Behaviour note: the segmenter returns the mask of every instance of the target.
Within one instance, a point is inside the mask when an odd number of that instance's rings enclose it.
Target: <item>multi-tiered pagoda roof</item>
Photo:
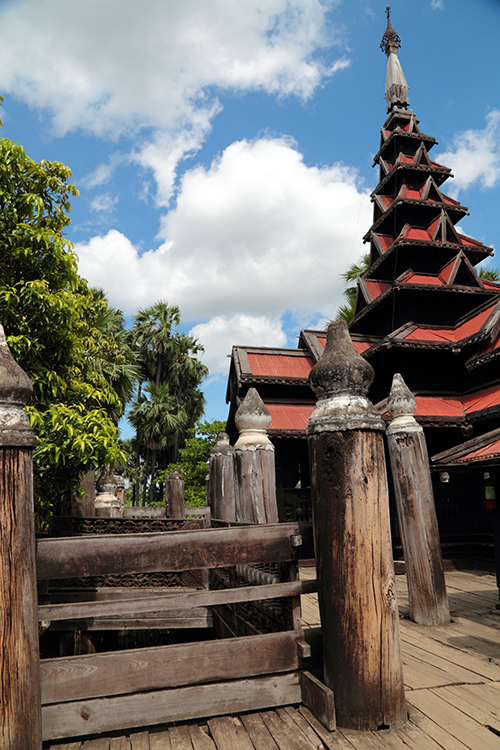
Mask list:
[[[445,192],[445,183],[452,175],[450,168],[435,161],[431,155],[436,139],[419,131],[419,121],[410,107],[408,88],[398,56],[400,41],[389,20],[381,46],[387,57],[386,90],[387,118],[381,129],[380,148],[373,161],[379,170],[379,182],[372,194],[373,222],[364,239],[370,248],[370,265],[359,281],[354,316],[349,327],[355,348],[374,366],[375,378],[369,397],[383,410],[394,372],[400,372],[417,399],[416,418],[423,424],[431,454],[443,452],[500,426],[500,284],[479,277],[475,267],[492,255],[492,249],[461,231],[460,222],[469,210]],[[315,400],[307,384],[308,372],[321,355],[327,335],[321,331],[301,331],[297,350],[247,347],[233,347],[228,393],[232,406],[228,425],[239,401],[251,385],[257,387],[273,416],[269,432],[277,438],[305,436],[305,428]],[[488,440],[481,437],[481,456],[488,461]],[[497,450],[493,444],[499,435],[492,435],[492,452]]]

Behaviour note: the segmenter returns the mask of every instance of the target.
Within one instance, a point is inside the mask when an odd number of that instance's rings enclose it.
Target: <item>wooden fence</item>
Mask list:
[[[300,671],[321,664],[321,647],[319,630],[305,632],[296,630],[244,637],[41,660],[42,728],[43,739],[56,739],[114,730],[301,702]],[[128,535],[107,535],[44,539],[37,542],[37,577],[52,580],[86,576],[213,568],[247,564],[296,562],[298,556],[312,557],[312,530],[309,524],[290,523]],[[162,616],[165,612],[295,596],[316,590],[316,582],[292,581],[225,590],[177,592],[153,597],[39,606],[39,620],[55,622],[64,620],[87,630],[97,620]]]

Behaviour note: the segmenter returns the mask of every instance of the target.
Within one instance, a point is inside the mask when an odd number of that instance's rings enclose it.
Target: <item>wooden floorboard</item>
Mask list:
[[[111,738],[98,737],[74,742],[45,743],[43,747],[61,750],[312,750],[448,750],[500,750],[500,611],[496,607],[499,601],[495,577],[481,571],[446,571],[452,619],[448,625],[426,628],[408,620],[408,596],[405,576],[397,576],[401,642],[409,720],[402,728],[377,732],[359,732],[339,729],[329,733],[304,706],[292,706],[232,716],[217,717],[141,731],[130,730]],[[301,596],[303,627],[319,625],[319,611],[316,594]],[[314,568],[301,568],[301,580],[312,580],[315,576]]]

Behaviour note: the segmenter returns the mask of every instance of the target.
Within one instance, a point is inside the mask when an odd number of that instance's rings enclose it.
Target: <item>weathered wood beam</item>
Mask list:
[[[441,553],[440,540],[426,443],[422,427],[415,421],[416,400],[405,384],[401,375],[397,373],[394,377],[387,407],[392,419],[386,431],[392,471],[397,510],[404,554],[409,599],[410,619],[422,625],[441,625],[450,621],[450,615]]]
[[[33,495],[33,451],[35,436],[23,407],[30,401],[33,386],[26,374],[13,359],[6,342],[3,328],[0,324],[0,595],[0,747],[4,750],[36,749],[41,747],[40,685],[38,674],[39,649],[38,641],[36,575],[35,570],[35,541]]]
[[[311,593],[317,591],[316,580],[310,580],[244,587],[232,589],[205,591],[187,591],[183,593],[153,597],[122,600],[80,602],[64,604],[43,605],[38,608],[38,620],[43,621],[51,621],[58,620],[137,616],[143,614],[159,617],[173,610],[189,609],[194,607],[223,605],[246,601],[265,600]]]
[[[294,558],[290,537],[300,534],[302,538],[302,545],[299,549],[300,558],[314,557],[311,525],[303,523],[287,523],[261,526],[256,525],[218,529],[206,529],[126,535],[91,535],[79,537],[42,539],[37,541],[37,574],[39,579],[62,579],[85,576],[199,569],[249,563],[284,562]]]
[[[370,730],[397,726],[407,720],[399,639],[398,613],[389,519],[389,507],[383,439],[383,423],[366,396],[374,376],[372,367],[354,350],[345,321],[330,323],[324,355],[310,372],[310,384],[319,399],[307,427],[310,458],[318,594],[323,635],[324,683],[334,691],[338,726],[348,728]]]
[[[236,505],[236,520],[249,523],[266,524],[275,523],[279,521],[277,505],[274,446],[267,435],[267,429],[271,422],[271,415],[255,388],[250,388],[247,393],[235,416],[235,424],[239,431],[239,437],[234,447],[234,453],[237,482]]]
[[[236,521],[236,502],[237,486],[235,468],[234,448],[229,444],[229,436],[225,433],[219,433],[216,444],[212,449],[210,453],[206,503],[211,509],[211,517],[230,522]]]
[[[177,468],[174,468],[165,480],[166,518],[183,518],[185,510],[184,485],[184,481]]]
[[[320,628],[315,628],[304,632],[292,631],[230,639],[200,642],[42,660],[40,666],[43,705],[176,687],[215,682],[296,670],[305,667],[309,669],[321,663],[321,639]],[[299,644],[306,639],[311,648],[311,655],[308,659],[299,656]]]
[[[42,707],[42,732],[44,740],[80,736],[141,726],[182,721],[198,718],[258,710],[297,703],[301,701],[299,673],[295,672],[199,685],[104,698],[47,705]]]

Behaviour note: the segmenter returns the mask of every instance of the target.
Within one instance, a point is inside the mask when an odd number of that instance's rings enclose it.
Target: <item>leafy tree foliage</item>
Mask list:
[[[177,468],[184,480],[184,490],[186,506],[205,506],[205,482],[210,452],[217,441],[218,434],[225,431],[226,423],[218,420],[197,422],[195,427],[188,430],[189,437],[185,440],[185,446],[179,450],[179,460],[174,464],[170,464],[160,477],[163,481],[173,468]]]
[[[124,352],[121,314],[110,309],[101,291],[92,291],[77,273],[77,260],[71,244],[64,237],[64,229],[69,224],[70,199],[79,193],[69,181],[72,172],[61,163],[43,161],[39,164],[28,157],[22,147],[6,139],[0,139],[0,319],[13,355],[32,380],[34,392],[28,411],[38,439],[34,454],[35,468],[35,497],[38,520],[43,523],[60,498],[78,488],[81,475],[91,468],[125,459],[117,444],[117,421],[123,410],[128,386],[123,383],[133,355]],[[104,322],[111,317],[113,321],[113,331]]]
[[[335,320],[346,320],[348,323],[354,316],[357,288],[357,280],[368,270],[370,263],[370,254],[366,253],[362,257],[359,262],[351,265],[345,273],[341,274],[341,278],[343,278],[347,284],[343,294],[347,301],[339,307]]]
[[[500,272],[498,269],[481,267],[479,271],[479,277],[493,282],[500,282]]]
[[[203,414],[204,400],[200,385],[208,370],[196,357],[204,350],[197,340],[178,331],[181,321],[179,308],[161,301],[146,309],[139,310],[135,318],[130,337],[140,369],[138,392],[128,415],[129,420],[136,432],[134,443],[135,457],[133,473],[135,477],[134,503],[138,505],[140,496],[143,504],[154,502],[157,496],[161,500],[163,489],[155,479],[157,473],[176,460],[187,433]]]

